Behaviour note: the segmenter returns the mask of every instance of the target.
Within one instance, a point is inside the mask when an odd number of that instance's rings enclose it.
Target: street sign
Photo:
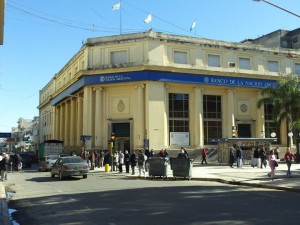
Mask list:
[[[8,132],[0,132],[0,138],[11,138],[12,137],[12,133]]]

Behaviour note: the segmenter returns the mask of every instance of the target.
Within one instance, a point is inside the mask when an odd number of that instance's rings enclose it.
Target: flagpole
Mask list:
[[[122,34],[122,3],[121,2],[123,1],[120,0],[120,34]]]

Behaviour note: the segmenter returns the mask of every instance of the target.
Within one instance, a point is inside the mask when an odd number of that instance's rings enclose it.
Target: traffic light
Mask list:
[[[116,133],[111,133],[111,141],[114,141],[116,137],[115,134]]]
[[[234,130],[236,129],[232,130],[232,137],[238,137],[238,130]]]

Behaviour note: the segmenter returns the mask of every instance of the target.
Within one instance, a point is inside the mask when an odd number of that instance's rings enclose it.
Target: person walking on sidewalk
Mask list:
[[[236,153],[237,166],[238,168],[242,168],[243,160],[242,162],[243,158],[243,154],[242,151],[240,147],[238,147]]]
[[[296,159],[295,155],[291,152],[289,147],[288,147],[284,156],[284,159],[286,162],[288,170],[287,171],[287,176],[291,176],[291,172],[290,170],[293,158],[295,161]]]
[[[266,158],[267,159],[265,150],[262,148],[260,151],[261,165],[261,169],[262,169],[264,165],[265,169],[267,164]]]
[[[205,148],[203,148],[202,151],[202,163],[200,164],[203,164],[205,162],[206,165],[207,163],[206,159],[207,155]]]
[[[9,169],[10,162],[9,161],[9,155],[5,154],[4,156],[3,154],[3,158],[0,163],[1,176],[1,180],[3,181],[7,180],[7,172]]]
[[[124,155],[122,151],[119,151],[119,167],[118,165],[119,169],[119,173],[122,173],[123,171],[124,157]]]
[[[272,178],[275,176],[275,163],[277,163],[276,160],[274,153],[274,151],[272,150],[270,150],[269,159],[268,157],[269,161],[269,165],[271,170],[267,175]]]
[[[230,147],[229,156],[229,165],[232,169],[233,168],[234,160],[234,148],[232,147]]]
[[[130,162],[132,171],[132,175],[135,175],[135,168],[137,164],[137,158],[135,153],[134,150],[130,156]]]

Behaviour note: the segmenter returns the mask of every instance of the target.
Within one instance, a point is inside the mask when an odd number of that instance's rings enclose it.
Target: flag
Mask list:
[[[112,8],[112,10],[116,10],[120,9],[121,5],[121,3],[119,2],[117,3],[115,3]]]
[[[150,23],[152,20],[152,15],[150,14],[144,19],[144,23]]]
[[[192,31],[196,26],[196,20],[194,20],[191,26],[190,31]]]

